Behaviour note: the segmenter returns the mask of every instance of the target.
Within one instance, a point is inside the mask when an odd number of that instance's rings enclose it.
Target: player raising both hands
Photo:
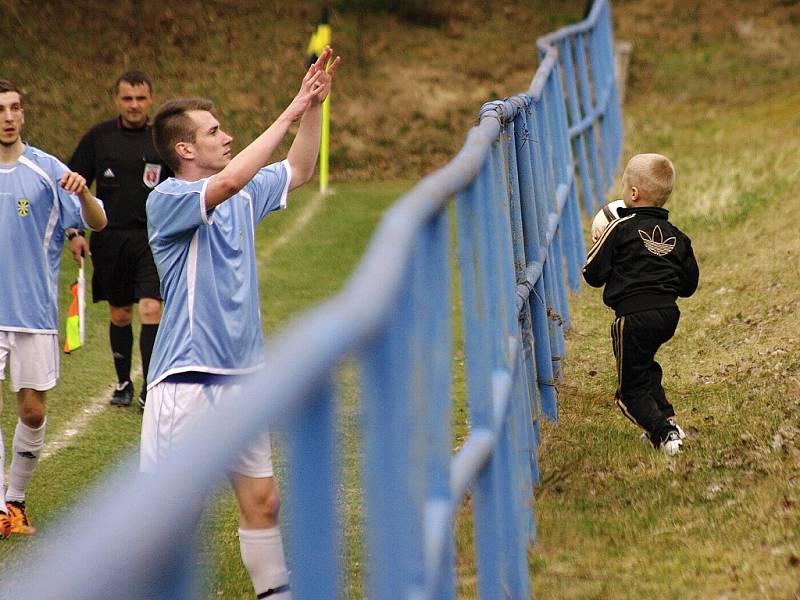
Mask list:
[[[287,192],[311,180],[319,152],[321,105],[329,93],[339,57],[331,61],[332,51],[328,47],[306,73],[296,96],[271,126],[234,157],[232,151],[232,137],[224,131],[213,112],[213,102],[197,97],[169,101],[159,108],[152,123],[156,148],[176,175],[157,186],[147,200],[149,241],[160,277],[164,308],[150,369],[141,443],[141,470],[152,471],[197,419],[210,410],[236,410],[236,396],[241,393],[240,377],[264,366],[264,358],[254,234],[255,226],[272,211],[286,207]],[[265,431],[262,437],[239,455],[229,474],[240,508],[240,550],[258,597],[289,598],[288,578],[278,520],[279,498],[273,475],[269,434]],[[272,155],[294,122],[300,120],[299,128],[285,160],[271,164]]]

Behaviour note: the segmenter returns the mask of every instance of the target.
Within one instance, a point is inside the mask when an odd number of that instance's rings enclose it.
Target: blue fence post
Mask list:
[[[555,187],[553,181],[552,165],[553,155],[551,122],[549,118],[548,104],[552,101],[545,87],[540,103],[534,108],[542,140],[540,169],[542,174],[544,193],[541,198],[537,197],[538,215],[544,232],[543,239],[545,250],[545,296],[550,336],[550,349],[554,383],[562,380],[561,361],[563,354],[563,332],[561,328],[561,314],[563,279],[563,265],[560,261],[560,255],[555,250],[555,228],[551,226],[553,217],[553,207],[555,203]],[[547,417],[555,419],[555,414],[545,413]],[[551,71],[549,77],[553,76]]]
[[[542,98],[531,104],[528,122],[535,132],[534,143],[530,144],[533,182],[533,205],[531,209],[533,223],[538,233],[538,245],[529,254],[536,257],[537,262],[541,265],[541,274],[534,286],[534,334],[536,342],[537,379],[540,391],[543,417],[553,420],[557,418],[557,398],[555,385],[558,375],[559,364],[553,360],[554,353],[558,353],[557,334],[551,315],[554,304],[552,287],[553,271],[551,267],[552,261],[548,259],[548,237],[547,230],[549,201],[547,197],[547,183],[545,175],[544,156],[546,149],[545,137],[546,133],[542,125],[541,110]]]
[[[594,187],[595,206],[599,206],[603,204],[605,190],[607,185],[601,172],[601,167],[599,163],[601,156],[597,148],[594,120],[582,125],[585,129],[585,137],[588,144]],[[578,74],[580,89],[581,103],[584,115],[591,115],[595,112],[592,100],[592,89],[590,84],[586,59],[583,33],[575,35]],[[602,90],[596,87],[594,92],[598,93]]]
[[[558,74],[559,68],[557,64],[554,68],[556,74],[547,81],[550,88],[550,95],[553,99],[555,127],[554,141],[557,158],[557,177],[564,192],[561,219],[561,227],[564,232],[564,249],[566,256],[569,285],[574,290],[578,290],[582,279],[580,273],[585,255],[585,249],[579,208],[577,204],[577,197],[576,180],[574,174],[572,155],[562,89]],[[565,322],[569,326],[569,316],[567,312]]]
[[[340,598],[338,530],[337,501],[336,419],[336,395],[330,381],[315,394],[304,413],[295,418],[287,428],[287,461],[288,487],[291,509],[289,516],[291,538],[288,544],[291,569],[291,588],[296,598]],[[309,438],[315,440],[314,444],[306,443]]]
[[[564,86],[566,90],[565,102],[569,111],[569,121],[570,130],[581,122],[581,114],[577,94],[577,85],[569,36],[562,38],[559,44],[559,55],[563,68]],[[578,132],[569,136],[574,143],[578,161],[578,167],[582,185],[584,205],[587,214],[592,214],[595,204],[589,172],[587,153],[582,133]]]
[[[515,278],[516,290],[515,305],[518,310],[516,322],[520,343],[518,363],[519,375],[515,380],[524,382],[524,399],[518,402],[518,420],[523,427],[520,452],[526,453],[526,464],[531,474],[525,481],[524,498],[531,498],[533,493],[532,488],[538,477],[538,467],[537,438],[535,429],[539,414],[539,394],[535,382],[535,372],[533,366],[533,342],[532,319],[529,301],[530,288],[526,286],[527,278],[527,260],[525,248],[525,231],[521,205],[523,192],[520,180],[524,180],[524,185],[530,186],[527,143],[529,134],[525,121],[525,112],[528,100],[522,101],[518,96],[519,110],[513,121],[509,123],[506,147],[510,196],[510,217],[514,255]],[[532,532],[535,528],[532,511],[530,514],[530,526]],[[519,295],[522,288],[526,291],[524,297]],[[530,194],[530,187],[525,191]],[[522,392],[517,390],[515,395]]]
[[[532,171],[532,146],[536,141],[535,123],[529,123],[531,100],[527,100],[515,119],[516,164],[517,168],[521,236],[524,260],[519,278],[523,281],[524,297],[522,297],[523,331],[522,329],[524,359],[528,382],[531,389],[529,394],[532,420],[531,438],[531,464],[533,483],[538,486],[539,478],[538,449],[540,419],[544,396],[555,395],[553,386],[544,384],[543,377],[552,378],[552,366],[549,360],[549,338],[546,328],[546,314],[535,292],[535,286],[541,279],[539,230],[535,223],[534,190]],[[534,332],[537,320],[545,325],[544,331]],[[537,358],[538,354],[547,356],[540,366]],[[536,316],[534,307],[538,303],[541,308]],[[545,376],[544,368],[551,369]]]
[[[566,223],[561,214],[564,206],[565,192],[564,182],[566,178],[562,163],[563,155],[559,138],[560,132],[557,99],[553,91],[554,85],[559,85],[557,64],[547,79],[543,93],[543,106],[549,142],[548,162],[550,175],[550,212],[548,226],[548,235],[551,236],[552,244],[548,254],[553,256],[553,267],[556,271],[555,284],[556,282],[558,323],[559,359],[563,356],[563,333],[569,324],[569,303],[565,273],[568,265],[565,259],[569,251],[567,247],[568,233],[565,229]]]
[[[467,390],[471,435],[477,430],[485,430],[494,438],[494,417],[491,401],[491,361],[484,356],[490,352],[490,308],[487,304],[490,300],[484,287],[490,266],[486,258],[488,245],[486,200],[489,195],[488,162],[480,171],[476,179],[457,198],[458,241],[465,354],[468,375]],[[479,579],[478,585],[481,597],[492,598],[503,586],[501,550],[497,542],[497,532],[502,530],[497,498],[497,458],[494,452],[474,482],[473,503],[475,549]]]
[[[596,91],[598,107],[603,109],[598,118],[598,123],[601,136],[601,146],[606,188],[613,184],[614,170],[617,163],[614,136],[614,122],[613,115],[609,114],[609,108],[614,107],[616,80],[614,65],[613,51],[608,55],[601,27],[596,27],[590,32],[589,41],[590,47],[589,58],[591,66],[591,79],[593,87]],[[611,64],[607,66],[605,57],[611,57]]]
[[[412,326],[412,298],[409,272],[407,268],[400,294],[396,299],[395,309],[385,331],[369,344],[361,356],[362,372],[362,398],[364,418],[364,463],[363,476],[366,492],[366,538],[371,567],[368,576],[369,597],[382,600],[410,594],[423,587],[422,574],[417,572],[416,560],[423,555],[418,499],[414,496],[407,466],[412,460],[412,441],[409,434],[414,432],[413,404],[410,400],[412,371],[409,330]]]
[[[419,388],[417,407],[418,419],[425,418],[420,425],[425,437],[421,442],[427,450],[421,461],[425,466],[425,500],[423,518],[425,525],[424,541],[425,589],[429,598],[437,600],[450,600],[455,597],[454,578],[454,561],[452,531],[453,515],[450,486],[451,428],[451,353],[452,349],[449,248],[449,221],[447,212],[443,212],[431,221],[421,232],[418,248],[414,256],[416,305],[418,310],[415,341],[416,372],[420,374],[415,379]]]
[[[500,490],[501,516],[504,528],[503,538],[506,580],[511,597],[530,598],[527,562],[527,536],[520,538],[516,533],[521,530],[530,530],[530,521],[524,518],[524,495],[529,487],[530,471],[526,464],[523,470],[523,451],[527,446],[527,440],[523,443],[521,431],[527,432],[527,425],[519,411],[520,402],[513,393],[520,388],[513,383],[525,374],[517,369],[520,354],[518,315],[516,303],[516,280],[514,274],[514,252],[511,227],[511,195],[513,188],[509,177],[512,159],[510,153],[514,151],[512,121],[501,130],[499,141],[491,146],[490,157],[492,169],[493,192],[490,207],[490,228],[494,249],[494,265],[490,272],[491,289],[495,290],[496,304],[499,309],[495,314],[494,334],[495,358],[493,376],[493,396],[496,431],[499,437],[497,446]]]
[[[623,133],[620,100],[617,86],[615,70],[613,36],[611,29],[611,16],[609,3],[605,2],[601,9],[597,23],[594,28],[594,33],[598,40],[596,51],[591,54],[592,63],[598,74],[595,83],[599,89],[608,89],[608,98],[604,113],[600,117],[601,125],[606,125],[608,130],[607,135],[609,146],[607,169],[609,182],[613,182],[613,170],[618,164],[621,157]]]

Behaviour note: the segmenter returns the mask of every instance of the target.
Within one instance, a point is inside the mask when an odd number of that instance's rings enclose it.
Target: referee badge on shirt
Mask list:
[[[146,163],[143,174],[143,183],[149,188],[155,188],[160,179],[161,171],[162,166],[160,164]]]

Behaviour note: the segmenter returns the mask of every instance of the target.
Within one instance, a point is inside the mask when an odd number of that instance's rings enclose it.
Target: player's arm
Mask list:
[[[271,126],[228,163],[220,172],[209,179],[205,194],[206,209],[212,209],[238,192],[253,178],[260,169],[269,164],[270,158],[288,131],[290,126],[304,115],[313,102],[320,104],[329,91],[333,70],[338,62],[338,58],[327,72],[324,65],[333,52],[327,47],[320,57],[309,69],[302,81],[300,89],[292,101]],[[319,125],[317,125],[317,136],[319,136]]]
[[[95,178],[95,160],[94,145],[91,132],[87,132],[80,140],[68,162],[69,170],[79,173],[86,181],[86,186],[90,187]],[[76,263],[81,264],[82,257],[90,254],[88,242],[81,231],[75,228],[68,228],[66,231],[70,251]]]
[[[107,225],[107,220],[105,212],[101,203],[91,192],[87,186],[84,177],[78,173],[73,171],[66,171],[59,181],[59,184],[65,191],[78,197],[81,205],[81,211],[83,218],[86,223],[92,230],[97,231],[102,230]]]
[[[313,96],[310,104],[301,119],[297,134],[290,148],[287,159],[291,167],[292,178],[289,187],[289,191],[296,188],[310,180],[314,173],[320,147],[320,139],[322,104],[329,94],[334,73],[340,61],[340,57],[336,57],[327,69],[323,68],[330,55],[330,48],[326,48],[326,50],[317,62],[321,61],[322,75],[319,80],[319,89],[317,94]]]

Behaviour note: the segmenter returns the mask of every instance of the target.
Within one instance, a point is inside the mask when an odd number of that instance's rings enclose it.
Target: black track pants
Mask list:
[[[617,366],[618,386],[616,397],[617,404],[626,416],[650,434],[652,442],[657,446],[673,428],[666,419],[674,415],[674,409],[667,399],[662,384],[662,368],[655,360],[655,355],[659,348],[674,335],[680,316],[677,306],[634,313],[617,318],[611,328],[612,343]]]

